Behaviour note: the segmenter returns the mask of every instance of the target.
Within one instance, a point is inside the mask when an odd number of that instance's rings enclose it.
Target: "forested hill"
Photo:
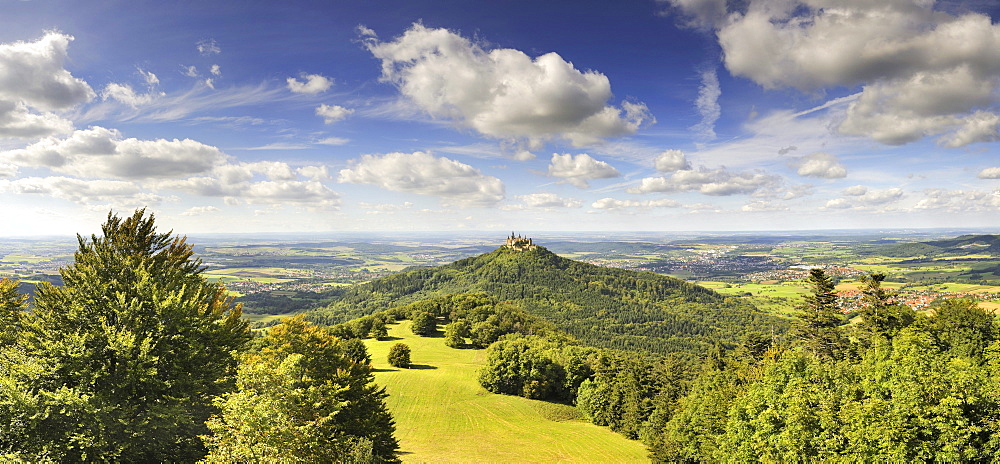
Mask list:
[[[925,256],[929,257],[944,256],[957,256],[983,254],[987,254],[1000,257],[1000,235],[963,235],[952,239],[939,240],[904,244],[892,246],[878,252],[886,256],[900,257]]]
[[[734,344],[748,331],[768,332],[782,330],[786,324],[783,320],[764,314],[744,301],[725,297],[711,290],[673,278],[656,274],[596,266],[560,257],[542,247],[529,250],[514,250],[505,248],[438,267],[411,270],[352,287],[326,308],[312,312],[308,317],[318,322],[334,324],[389,308],[447,294],[464,293],[481,293],[512,304],[545,319],[590,345],[622,349],[701,354],[714,343]]]

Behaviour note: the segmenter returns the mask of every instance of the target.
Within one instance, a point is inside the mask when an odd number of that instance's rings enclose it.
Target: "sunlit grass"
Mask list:
[[[394,416],[404,462],[487,462],[524,463],[579,462],[583,463],[648,462],[647,453],[642,444],[580,419],[576,409],[571,406],[490,393],[477,384],[477,372],[484,362],[484,350],[448,348],[441,338],[418,337],[409,332],[409,320],[389,326],[390,340],[366,340],[376,371],[376,382],[385,387],[390,396],[386,402]],[[406,343],[412,350],[413,369],[391,368],[386,361],[389,347],[398,342]]]

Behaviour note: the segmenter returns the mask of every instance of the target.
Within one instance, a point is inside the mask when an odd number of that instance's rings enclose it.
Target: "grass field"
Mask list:
[[[642,444],[580,419],[574,407],[489,393],[477,384],[476,375],[484,360],[484,350],[454,349],[445,346],[442,338],[418,337],[410,333],[408,320],[389,326],[390,340],[365,340],[373,359],[376,381],[390,393],[387,403],[395,418],[402,461],[418,463],[484,463],[488,462],[521,463],[585,462],[589,463],[648,462],[647,452]],[[412,369],[393,369],[385,362],[389,347],[400,341],[411,347]]]

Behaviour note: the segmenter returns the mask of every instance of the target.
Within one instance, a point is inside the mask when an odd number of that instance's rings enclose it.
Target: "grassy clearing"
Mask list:
[[[404,462],[503,462],[508,463],[549,462],[649,462],[643,445],[580,419],[574,407],[490,393],[477,384],[477,371],[484,363],[484,350],[446,348],[442,338],[418,337],[410,333],[408,320],[389,326],[390,340],[366,340],[376,371],[376,382],[390,393],[387,403],[394,416]],[[391,368],[386,362],[389,346],[401,341],[411,346],[414,369]]]

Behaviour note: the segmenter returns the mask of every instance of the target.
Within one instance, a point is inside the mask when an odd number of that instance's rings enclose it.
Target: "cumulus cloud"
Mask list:
[[[355,110],[336,105],[329,105],[323,104],[315,109],[316,115],[323,117],[325,124],[332,124],[342,120],[354,112]]]
[[[962,190],[928,189],[923,192],[923,197],[913,207],[917,210],[943,210],[949,212],[977,212],[1000,211],[1000,189],[991,192]]]
[[[484,175],[474,167],[443,157],[437,157],[425,152],[393,153],[381,155],[363,155],[360,159],[352,160],[347,167],[339,172],[339,182],[368,184],[392,191],[441,197],[446,203],[463,204],[473,206],[489,206],[497,203],[505,197],[504,185],[499,178]]]
[[[220,65],[216,64],[213,64],[210,69],[211,74],[217,76],[221,76],[221,69]]]
[[[701,167],[697,169],[679,170],[667,176],[643,178],[638,186],[628,189],[628,193],[664,193],[696,191],[706,195],[715,196],[725,196],[739,194],[754,194],[766,189],[776,189],[781,183],[780,177],[758,171],[748,172],[732,172],[724,168],[712,169]]]
[[[24,102],[17,102],[0,100],[0,137],[35,138],[56,134],[67,133],[73,131],[73,125],[71,121],[62,118],[53,113],[46,113],[38,114],[31,111]]]
[[[992,167],[990,168],[986,168],[978,173],[978,178],[985,179],[1000,179],[1000,167]]]
[[[93,127],[86,130],[78,130],[66,138],[47,137],[22,149],[0,152],[0,160],[15,165],[29,167],[44,167],[60,173],[84,177],[106,177],[126,179],[165,178],[196,174],[208,171],[225,160],[226,156],[217,148],[188,139],[180,140],[140,140],[133,138],[123,138],[117,130],[100,127]]]
[[[90,100],[96,95],[87,83],[71,74],[63,65],[67,58],[68,45],[73,40],[72,36],[50,31],[35,42],[0,43],[0,137],[32,138],[68,132],[72,131],[72,123],[50,111],[67,109]]]
[[[600,199],[592,203],[591,207],[595,209],[606,210],[644,209],[661,208],[674,208],[682,206],[679,202],[671,199],[645,200],[620,200],[608,197]]]
[[[589,180],[619,177],[620,173],[611,165],[603,161],[596,160],[587,154],[571,155],[554,153],[547,171],[550,176],[560,178],[574,186],[587,189]]]
[[[746,77],[768,89],[790,87],[807,92],[839,87],[863,87],[860,97],[850,104],[839,129],[842,133],[865,136],[887,144],[902,144],[937,135],[939,143],[950,148],[999,139],[998,106],[1000,99],[1000,30],[988,15],[971,12],[956,14],[937,8],[934,1],[890,1],[794,0],[784,1],[668,0],[670,4],[699,24],[714,28],[723,53],[725,66],[733,75]]]
[[[536,193],[516,196],[523,204],[527,208],[543,208],[547,209],[554,208],[580,208],[583,202],[574,198],[563,198],[554,193]]]
[[[528,139],[536,146],[546,139],[561,136],[577,146],[589,145],[605,138],[633,134],[642,125],[653,120],[643,103],[624,102],[618,107],[606,104],[613,97],[607,76],[595,71],[581,71],[554,52],[533,59],[519,50],[509,49],[488,50],[447,29],[431,29],[416,23],[401,36],[392,42],[383,42],[371,35],[364,39],[369,51],[382,62],[382,78],[397,85],[402,94],[431,116],[449,119],[487,136],[504,139]]]
[[[716,138],[714,127],[721,114],[721,107],[718,100],[721,95],[721,90],[715,70],[709,70],[701,73],[701,84],[699,90],[699,94],[695,103],[696,108],[702,119],[699,123],[691,128],[700,139],[709,140]]]
[[[870,190],[866,186],[860,185],[855,185],[845,189],[843,192],[844,195],[851,196],[860,196],[865,194]]]
[[[690,169],[690,165],[683,152],[675,149],[670,149],[661,153],[655,158],[654,165],[657,170],[661,172],[671,172]]]
[[[44,110],[57,110],[66,109],[94,98],[95,93],[87,83],[73,75],[62,66],[67,57],[68,46],[74,37],[56,32],[49,32],[36,42],[20,42],[0,44],[0,99],[7,101],[23,102],[32,107]]]
[[[299,76],[304,80],[300,81],[292,76],[286,79],[288,89],[294,93],[313,95],[321,93],[329,89],[333,84],[333,80],[324,76],[317,74],[303,74]]]
[[[826,153],[815,153],[802,157],[793,164],[797,169],[797,174],[801,176],[818,178],[831,179],[844,178],[847,174],[846,168],[839,162],[836,156]]]

